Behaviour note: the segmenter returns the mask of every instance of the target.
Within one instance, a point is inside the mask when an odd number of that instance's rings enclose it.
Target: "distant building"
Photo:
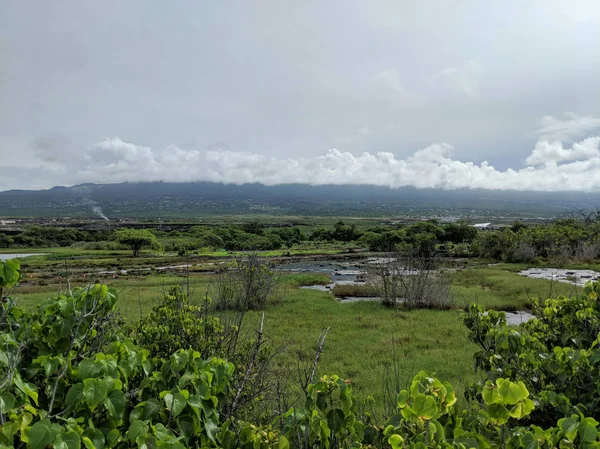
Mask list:
[[[479,224],[475,224],[472,226],[478,229],[491,229],[491,223],[477,223]]]

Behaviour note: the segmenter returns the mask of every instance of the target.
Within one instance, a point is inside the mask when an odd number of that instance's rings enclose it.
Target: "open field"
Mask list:
[[[461,309],[476,301],[487,308],[506,310],[527,310],[530,298],[569,293],[574,290],[570,285],[523,277],[515,273],[520,266],[471,263],[467,269],[457,271],[453,276],[452,294],[457,310],[445,311],[428,310],[402,311],[386,309],[377,302],[339,303],[331,293],[297,288],[304,285],[325,284],[331,281],[327,274],[281,273],[280,278],[284,293],[281,301],[268,306],[265,311],[265,334],[273,348],[284,348],[276,362],[291,383],[296,379],[299,360],[309,361],[313,355],[316,341],[322,329],[331,327],[319,367],[320,373],[335,373],[352,381],[358,397],[365,400],[367,392],[375,397],[377,405],[382,403],[385,372],[390,370],[394,342],[400,382],[407,383],[421,368],[451,382],[460,390],[474,379],[473,358],[474,346],[466,339],[466,331],[460,319]],[[198,301],[211,294],[212,276],[209,272],[222,257],[210,257],[192,261],[193,267],[176,268],[162,274],[154,270],[124,275],[119,273],[94,276],[93,272],[107,268],[131,269],[151,266],[184,264],[191,259],[167,255],[132,258],[127,251],[39,250],[49,255],[22,259],[24,282],[12,293],[25,308],[32,308],[46,298],[67,289],[67,278],[75,286],[98,280],[116,288],[120,293],[119,311],[128,321],[134,321],[151,310],[170,286],[181,285],[190,291],[193,300]],[[246,316],[246,332],[251,332],[259,323],[261,312],[249,312]]]

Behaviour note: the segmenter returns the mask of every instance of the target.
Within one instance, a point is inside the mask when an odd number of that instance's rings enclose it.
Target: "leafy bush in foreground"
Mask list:
[[[464,321],[470,330],[470,338],[481,348],[475,357],[477,367],[485,372],[487,378],[509,377],[524,383],[536,401],[536,410],[532,415],[532,422],[548,424],[572,413],[584,413],[600,421],[600,302],[600,283],[586,285],[584,292],[571,298],[563,297],[541,301],[534,298],[533,305],[536,318],[524,323],[519,330],[507,327],[504,313],[490,311],[485,314],[481,307],[473,305]]]
[[[111,317],[117,303],[117,293],[103,285],[95,285],[47,300],[30,314],[15,307],[12,298],[2,303],[0,322],[0,448],[71,449],[137,448],[141,449],[190,447],[267,449],[306,448],[555,448],[599,448],[596,396],[600,385],[598,371],[598,285],[588,286],[584,296],[547,301],[536,310],[540,317],[517,332],[502,325],[505,317],[497,312],[486,315],[474,307],[465,319],[482,350],[477,359],[481,367],[487,370],[490,378],[471,389],[469,406],[460,410],[454,408],[457,399],[452,386],[420,371],[408,389],[398,392],[396,413],[384,423],[377,423],[369,413],[359,414],[350,382],[335,376],[323,376],[307,388],[305,401],[277,416],[270,425],[258,425],[243,421],[227,407],[241,392],[235,385],[235,365],[219,357],[204,357],[197,349],[179,349],[168,355],[169,347],[154,346],[161,333],[145,335],[144,344],[157,350],[157,355],[126,337]],[[19,279],[18,265],[0,263],[0,290],[10,289]],[[521,363],[531,364],[530,379],[525,378]],[[534,360],[544,347],[548,350],[537,367]],[[180,325],[185,329],[191,329],[185,315]],[[178,300],[176,291],[169,300]],[[146,325],[157,326],[151,319]]]

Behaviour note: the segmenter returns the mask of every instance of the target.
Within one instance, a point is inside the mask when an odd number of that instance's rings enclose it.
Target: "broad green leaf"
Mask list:
[[[77,368],[77,373],[78,371],[79,377],[83,380],[95,377],[99,372],[98,368],[92,360],[88,359],[83,359],[79,364]]]
[[[8,366],[9,363],[7,353],[3,351],[0,351],[0,364],[6,366]]]
[[[27,426],[31,423],[33,419],[33,415],[27,412],[22,414],[21,418],[20,427],[20,436],[22,441],[26,443],[28,443],[29,442],[28,433],[27,431],[31,429]]]
[[[12,440],[14,435],[19,431],[19,424],[20,423],[12,421],[14,422],[8,422],[3,425],[2,426],[2,433],[7,439]]]
[[[155,397],[143,403],[143,420],[150,420],[155,418],[161,412],[161,407],[160,403]]]
[[[168,392],[163,398],[167,409],[170,411],[173,417],[177,417],[181,413],[185,407],[187,402],[183,394],[179,393],[172,394]]]
[[[132,443],[134,443],[138,437],[147,433],[148,431],[148,424],[144,422],[139,420],[134,420],[131,424],[127,432],[129,441]]]
[[[598,436],[599,432],[596,428],[589,425],[586,425],[579,428],[579,435],[581,439],[582,443],[590,444],[594,442]]]
[[[44,449],[48,445],[54,441],[61,429],[59,425],[53,424],[48,420],[42,420],[35,423],[28,431],[29,447],[32,449]]]
[[[504,405],[500,404],[490,404],[488,407],[488,414],[490,418],[495,421],[499,424],[503,424],[507,422],[510,417],[509,412]]]
[[[34,401],[37,406],[38,404],[38,396],[37,387],[34,385],[30,383],[23,383],[23,389],[26,394]]]
[[[502,403],[506,404],[511,405],[515,404],[521,400],[527,398],[528,392],[525,386],[522,382],[514,383],[508,380],[504,380],[498,384],[498,393],[502,399]]]
[[[87,449],[95,449],[95,447],[91,439],[87,437],[83,437],[82,440],[86,448]]]
[[[482,397],[485,403],[486,404],[490,404],[497,403],[499,399],[498,386],[492,382],[488,381],[483,388],[482,393]]]
[[[279,437],[278,448],[279,449],[289,449],[290,447],[289,443],[286,437],[282,435]]]
[[[110,416],[117,419],[122,419],[124,411],[125,401],[125,397],[124,393],[120,390],[112,390],[104,401]]]
[[[215,422],[211,420],[207,420],[204,424],[205,424],[205,429],[206,433],[210,440],[214,443],[216,443],[216,436],[219,430],[218,426]]]
[[[407,406],[408,398],[408,392],[407,390],[403,390],[398,394],[397,399],[397,404],[399,408],[402,408]]]
[[[83,383],[77,383],[71,387],[67,393],[65,401],[65,405],[70,408],[75,406],[80,403],[83,399]]]
[[[85,398],[86,403],[91,410],[94,410],[106,397],[108,388],[106,382],[101,379],[92,379],[94,378],[84,380],[83,394]]]
[[[438,412],[438,408],[433,397],[422,394],[418,394],[415,398],[412,408],[415,414],[417,414],[421,419],[426,420],[432,419]]]
[[[68,433],[62,434],[57,435],[55,440],[53,443],[53,449],[80,449],[81,441],[80,437],[77,433],[73,431],[69,431]]]
[[[46,377],[50,377],[58,368],[61,361],[61,359],[57,357],[48,357],[46,358],[45,358],[42,364],[43,364],[45,372]]]
[[[20,264],[17,260],[11,259],[0,263],[0,287],[10,288],[17,284],[21,277]]]
[[[337,408],[330,410],[327,414],[327,420],[329,428],[336,432],[336,433],[343,428],[345,420],[344,414],[342,410]]]
[[[0,413],[8,413],[10,409],[14,406],[15,400],[15,398],[13,394],[8,391],[1,391],[0,394]]]
[[[577,433],[577,430],[579,426],[579,422],[571,418],[564,418],[560,420],[559,419],[558,424],[560,428],[569,439],[573,441]]]
[[[403,449],[404,447],[404,441],[400,435],[394,434],[388,438],[388,442],[392,448],[393,449]]]
[[[537,449],[539,448],[539,444],[536,438],[531,432],[527,432],[527,433],[523,435],[520,439],[520,443],[522,448],[525,449]]]
[[[108,433],[106,438],[110,447],[114,447],[119,442],[121,435],[119,429],[111,429]]]
[[[100,430],[88,427],[83,434],[84,437],[90,439],[93,444],[95,449],[104,449],[105,445],[105,439],[103,434]]]

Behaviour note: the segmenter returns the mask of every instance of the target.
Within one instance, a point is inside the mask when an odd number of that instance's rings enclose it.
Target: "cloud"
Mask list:
[[[358,155],[333,149],[314,157],[279,157],[217,149],[202,151],[171,146],[158,150],[124,141],[117,137],[105,139],[84,149],[80,159],[63,161],[61,166],[50,169],[39,169],[37,174],[48,179],[60,179],[73,184],[87,182],[160,181],[176,182],[191,181],[208,181],[238,184],[255,182],[270,185],[293,183],[303,183],[315,185],[332,184],[366,184],[392,187],[413,186],[419,188],[440,188],[444,189],[475,188],[509,190],[566,191],[600,191],[600,136],[587,138],[568,147],[558,142],[539,141],[526,160],[526,166],[516,169],[499,170],[485,161],[479,164],[457,160],[452,157],[454,148],[446,143],[436,143],[419,150],[405,158],[398,158],[391,152],[363,153]]]
[[[460,67],[450,67],[444,68],[437,73],[428,77],[429,81],[443,90],[453,91],[471,97],[476,97],[480,84],[480,80],[483,74],[483,69],[480,63],[474,60],[470,60]]]
[[[371,134],[371,132],[368,126],[364,126],[355,130],[353,134],[342,137],[337,138],[336,141],[341,144],[356,144],[362,141]]]
[[[573,112],[566,112],[563,119],[550,116],[545,116],[541,119],[542,125],[535,133],[539,138],[550,141],[568,141],[600,128],[600,118],[596,118],[591,116],[581,116]]]
[[[377,102],[397,107],[404,108],[422,107],[425,103],[425,99],[418,92],[409,90],[406,86],[400,74],[394,70],[385,70],[376,74],[371,80],[369,86],[370,91],[369,94],[371,98]]]
[[[33,139],[30,145],[34,150],[35,155],[44,161],[49,162],[53,162],[64,158],[66,152],[65,150],[70,146],[72,142],[70,138],[59,132],[51,132],[40,135]]]
[[[600,157],[599,145],[600,141],[600,137],[591,137],[581,142],[573,144],[572,148],[564,148],[561,142],[557,142],[542,141],[537,143],[533,151],[526,160],[526,163],[530,165],[552,165],[560,162],[571,161],[586,160]]]

